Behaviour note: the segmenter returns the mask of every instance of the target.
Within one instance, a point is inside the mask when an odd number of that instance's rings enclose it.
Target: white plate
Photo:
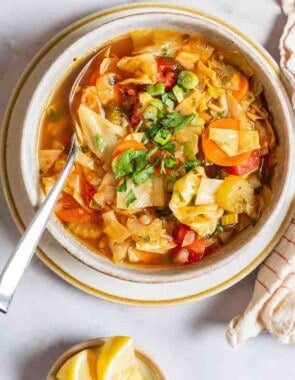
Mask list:
[[[46,231],[40,243],[37,254],[42,261],[57,274],[71,284],[89,293],[112,301],[132,304],[154,306],[186,302],[212,295],[231,286],[251,272],[267,255],[277,242],[293,213],[289,212],[279,230],[268,245],[259,254],[253,248],[253,252],[201,277],[186,281],[163,284],[149,284],[129,282],[111,277],[98,272],[85,265],[76,259],[57,243],[55,239]],[[33,60],[21,78],[11,98],[4,121],[1,152],[2,156],[2,176],[5,193],[13,216],[19,228],[23,231],[34,212],[25,190],[22,178],[19,151],[24,118],[31,96],[40,80],[52,62],[70,45],[78,38],[91,31],[106,22],[122,16],[136,13],[171,10],[188,14],[204,16],[203,12],[164,5],[138,5],[134,4],[106,10],[91,15],[73,24],[59,34],[45,46],[42,50]],[[278,70],[265,51],[251,42],[246,37],[242,36],[258,50],[276,71]],[[209,18],[232,30],[232,28],[221,21],[206,15]],[[237,34],[242,35],[236,29]]]

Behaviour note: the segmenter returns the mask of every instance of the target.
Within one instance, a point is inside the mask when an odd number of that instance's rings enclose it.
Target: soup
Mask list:
[[[197,36],[162,30],[139,30],[109,42],[101,50],[89,74],[76,93],[74,112],[78,122],[77,129],[79,149],[75,163],[55,209],[55,214],[67,230],[97,253],[115,262],[149,266],[173,266],[195,263],[208,254],[218,254],[218,248],[230,241],[250,225],[256,223],[272,195],[271,180],[279,155],[271,117],[264,99],[262,86],[257,81],[245,58],[235,51],[224,51]],[[40,183],[45,195],[52,188],[66,161],[73,129],[68,107],[69,91],[74,80],[73,75],[62,82],[51,97],[44,113],[39,142]]]

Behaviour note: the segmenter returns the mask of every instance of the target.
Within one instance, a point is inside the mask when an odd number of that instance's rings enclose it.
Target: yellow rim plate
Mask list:
[[[13,111],[21,91],[39,62],[54,48],[68,37],[80,31],[81,32],[83,27],[89,26],[93,22],[103,22],[107,17],[117,18],[122,12],[131,11],[157,9],[161,10],[166,9],[189,13],[193,15],[201,16],[216,22],[233,31],[254,47],[263,57],[278,75],[280,75],[280,71],[275,63],[267,53],[262,48],[236,29],[217,18],[197,10],[169,5],[150,4],[132,4],[104,10],[90,15],[74,23],[62,31],[45,46],[36,56],[31,62],[21,77],[10,99],[4,119],[3,123],[1,145],[1,161],[2,181],[5,194],[12,216],[16,224],[22,232],[25,228],[25,224],[21,218],[13,197],[8,177],[6,161],[6,149],[9,127]],[[238,282],[258,266],[266,257],[277,242],[290,221],[292,216],[293,203],[281,227],[268,246],[241,270],[218,284],[196,293],[189,291],[190,295],[173,298],[168,297],[165,299],[141,299],[137,297],[124,297],[101,290],[82,281],[53,261],[44,250],[37,248],[37,256],[54,272],[59,276],[72,285],[92,295],[112,301],[127,304],[146,306],[156,306],[176,304],[187,302],[207,297],[226,289]],[[79,267],[83,265],[76,260]],[[172,294],[167,290],[167,295]]]

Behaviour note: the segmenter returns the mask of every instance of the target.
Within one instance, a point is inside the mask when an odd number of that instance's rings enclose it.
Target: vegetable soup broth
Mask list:
[[[279,155],[270,115],[264,101],[262,87],[255,79],[251,68],[237,52],[222,51],[199,37],[172,31],[154,30],[143,30],[133,32],[106,44],[85,81],[78,90],[74,103],[78,126],[79,150],[75,164],[57,204],[55,213],[66,229],[98,253],[102,254],[115,262],[149,266],[171,266],[194,263],[233,239],[235,235],[257,221],[271,196],[270,179]],[[68,96],[77,72],[66,77],[52,95],[44,114],[40,137],[39,161],[41,186],[44,192],[48,193],[65,163],[73,130],[68,107]]]

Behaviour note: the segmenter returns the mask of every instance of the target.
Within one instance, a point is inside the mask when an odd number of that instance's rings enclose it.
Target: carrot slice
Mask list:
[[[247,160],[251,154],[251,151],[249,152],[242,153],[236,156],[231,157],[221,150],[217,144],[213,141],[209,139],[209,127],[216,128],[228,129],[239,130],[240,128],[240,124],[238,120],[234,119],[229,119],[225,118],[213,122],[209,126],[205,131],[202,136],[202,146],[206,159],[207,159],[217,165],[222,166],[235,166]]]
[[[233,91],[232,92],[233,96],[238,100],[242,100],[243,99],[248,95],[250,88],[249,79],[248,81],[247,77],[241,74],[239,75],[238,76],[238,89]]]
[[[66,209],[62,209],[56,212],[57,217],[60,219],[64,222],[73,223],[85,223],[90,222],[91,218],[91,217],[85,210],[80,207],[74,207],[76,208]]]
[[[121,154],[125,151],[129,149],[141,150],[145,150],[146,149],[144,145],[134,140],[128,140],[121,142],[114,150],[112,154],[113,157],[115,157]]]

